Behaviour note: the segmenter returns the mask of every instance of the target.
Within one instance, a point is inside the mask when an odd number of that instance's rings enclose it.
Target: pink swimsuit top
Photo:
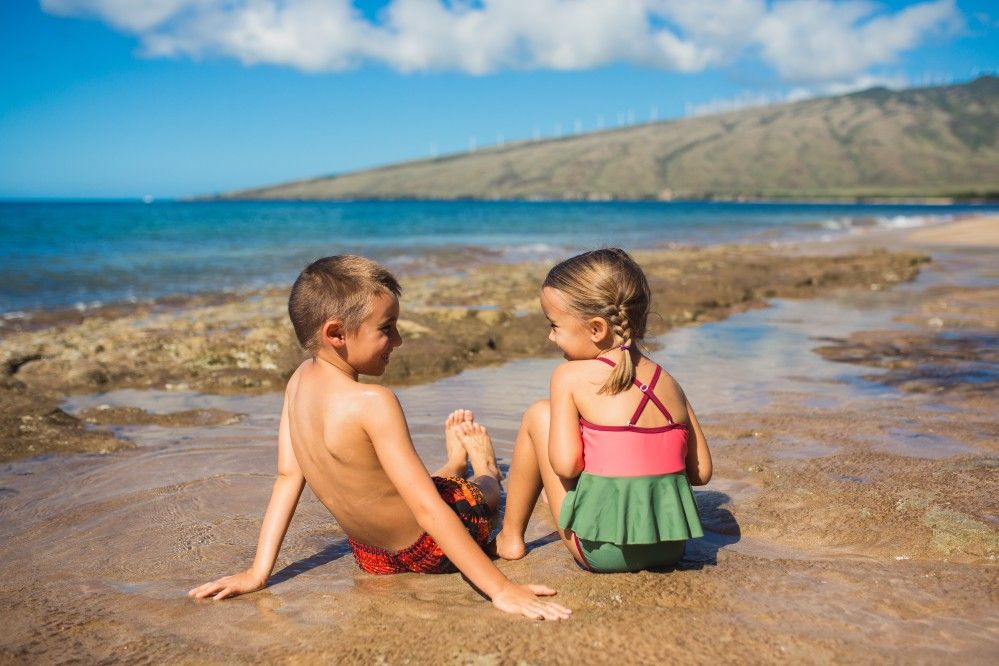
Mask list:
[[[633,382],[644,394],[628,425],[612,426],[592,424],[580,416],[580,424],[583,449],[584,471],[598,476],[625,477],[660,475],[682,472],[686,467],[688,432],[686,425],[674,423],[670,413],[654,393],[654,389],[663,369],[657,365],[650,383],[646,385],[634,378]],[[637,421],[651,400],[667,419],[668,425],[653,428],[636,426]],[[608,359],[600,357],[596,359],[614,367],[615,363]]]

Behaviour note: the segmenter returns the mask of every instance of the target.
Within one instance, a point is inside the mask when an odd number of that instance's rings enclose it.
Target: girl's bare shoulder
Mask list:
[[[574,382],[582,380],[603,382],[611,368],[605,364],[592,359],[566,361],[558,366],[553,372],[552,379],[553,383]]]
[[[663,368],[660,378],[655,389],[656,394],[664,403],[670,411],[674,421],[683,423],[688,421],[687,408],[686,406],[687,402],[685,394],[679,383],[666,368]]]
[[[553,376],[574,376],[589,362],[585,360],[568,360],[557,365],[553,371]]]

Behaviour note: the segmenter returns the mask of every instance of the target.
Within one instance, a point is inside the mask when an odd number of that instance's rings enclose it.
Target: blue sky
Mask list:
[[[920,2],[717,0],[386,0],[374,3],[339,0],[6,0],[0,4],[0,198],[180,196],[248,187],[461,151],[505,141],[526,140],[739,106],[843,92],[881,84],[898,87],[964,80],[999,69],[999,9],[986,0],[927,0]]]

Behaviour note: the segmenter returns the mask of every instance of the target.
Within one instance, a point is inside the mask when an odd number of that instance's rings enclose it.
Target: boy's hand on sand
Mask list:
[[[224,577],[202,585],[189,591],[188,596],[198,599],[203,599],[211,596],[215,601],[259,590],[266,586],[266,579],[262,580],[251,569],[237,574]]]
[[[558,620],[568,619],[573,611],[553,601],[542,600],[537,597],[556,595],[557,591],[542,585],[521,585],[510,582],[498,593],[492,599],[493,606],[502,611],[513,614],[520,614],[533,619]]]

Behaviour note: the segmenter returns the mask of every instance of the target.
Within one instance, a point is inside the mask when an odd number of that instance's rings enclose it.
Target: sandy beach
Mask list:
[[[527,558],[497,564],[510,578],[552,585],[575,614],[567,623],[536,623],[498,614],[457,575],[376,577],[359,572],[334,521],[307,490],[267,589],[229,602],[196,604],[185,596],[191,586],[249,564],[272,482],[280,388],[300,357],[286,322],[284,291],[187,297],[80,312],[41,313],[0,327],[0,444],[0,613],[0,663],[125,662],[458,663],[944,663],[992,663],[999,649],[999,533],[996,502],[999,370],[999,219],[982,217],[810,246],[679,247],[637,252],[658,298],[650,353],[679,379],[705,426],[717,468],[712,482],[695,493],[708,535],[692,542],[676,571],[599,576],[580,571],[554,537],[545,506],[534,512]],[[506,464],[522,409],[544,394],[554,364],[535,294],[547,265],[474,266],[463,273],[405,279],[401,329],[406,340],[383,381],[398,388],[417,446],[430,467],[442,460],[441,423],[451,408],[468,407],[490,428],[502,464]]]
[[[999,218],[988,216],[981,216],[949,223],[917,229],[907,234],[906,241],[919,246],[940,247],[963,247],[996,249],[999,245]]]

